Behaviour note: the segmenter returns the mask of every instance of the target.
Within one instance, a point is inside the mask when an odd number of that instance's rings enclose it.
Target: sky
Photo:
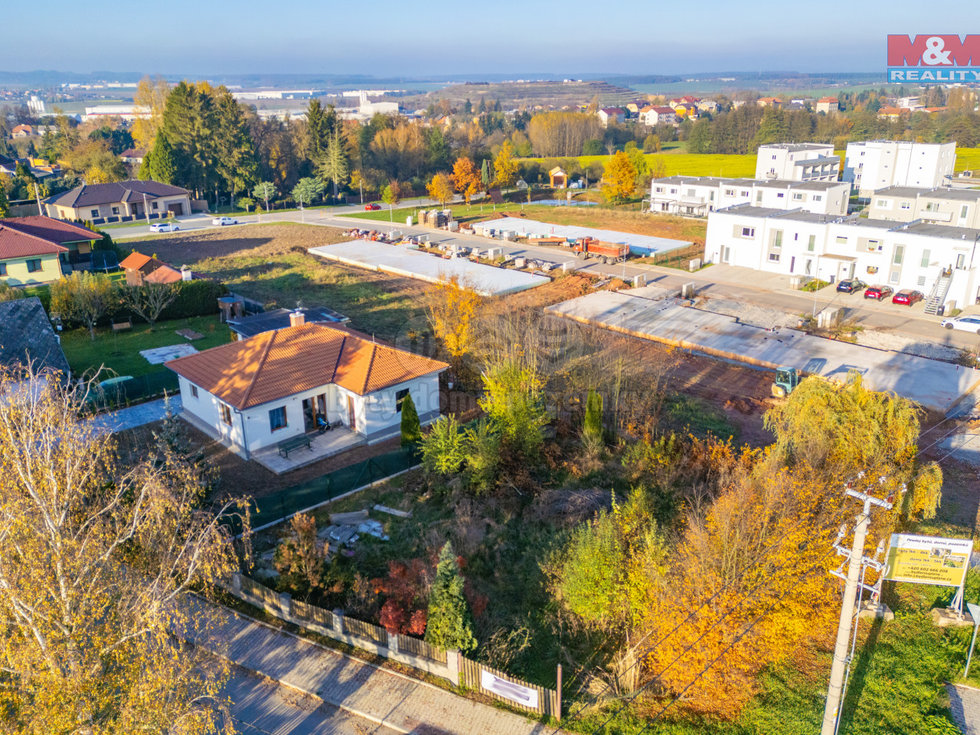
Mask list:
[[[885,68],[885,36],[890,33],[980,33],[980,1],[948,0],[939,4],[901,0],[825,0],[817,4],[788,0],[632,0],[519,0],[403,2],[398,0],[336,1],[326,0],[170,0],[164,3],[50,0],[44,3],[9,2],[2,12],[3,42],[0,46],[0,70],[119,71],[160,74],[312,73],[412,77],[494,74],[679,74],[725,71],[871,72]],[[941,13],[928,12],[940,4]]]

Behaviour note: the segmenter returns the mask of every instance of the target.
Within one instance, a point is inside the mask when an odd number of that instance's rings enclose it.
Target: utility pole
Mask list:
[[[860,579],[864,562],[864,546],[870,522],[871,509],[874,504],[889,511],[892,507],[891,501],[876,498],[865,492],[859,492],[847,486],[845,494],[863,502],[862,512],[857,516],[852,545],[849,555],[848,566],[840,619],[835,646],[825,711],[820,735],[836,735],[845,684],[845,678],[850,660],[848,649],[851,635],[851,626],[855,619],[856,594],[861,583]]]

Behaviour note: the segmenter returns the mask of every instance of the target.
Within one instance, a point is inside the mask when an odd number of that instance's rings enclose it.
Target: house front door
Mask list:
[[[356,417],[354,401],[352,396],[348,395],[347,398],[348,424],[348,428],[352,431],[357,431],[356,422]]]

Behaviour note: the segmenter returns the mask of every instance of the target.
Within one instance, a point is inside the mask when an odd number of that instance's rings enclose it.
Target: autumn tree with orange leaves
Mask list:
[[[453,172],[451,176],[455,191],[462,194],[467,205],[469,204],[473,196],[481,190],[481,180],[480,173],[470,158],[463,156],[456,160],[453,166]]]

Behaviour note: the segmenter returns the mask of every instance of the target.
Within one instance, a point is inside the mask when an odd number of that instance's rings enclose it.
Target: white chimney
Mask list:
[[[300,326],[305,324],[305,313],[299,310],[297,310],[290,313],[290,326],[293,327]]]
[[[182,281],[191,281],[193,276],[190,268],[186,265],[182,265],[180,269],[181,277]]]

